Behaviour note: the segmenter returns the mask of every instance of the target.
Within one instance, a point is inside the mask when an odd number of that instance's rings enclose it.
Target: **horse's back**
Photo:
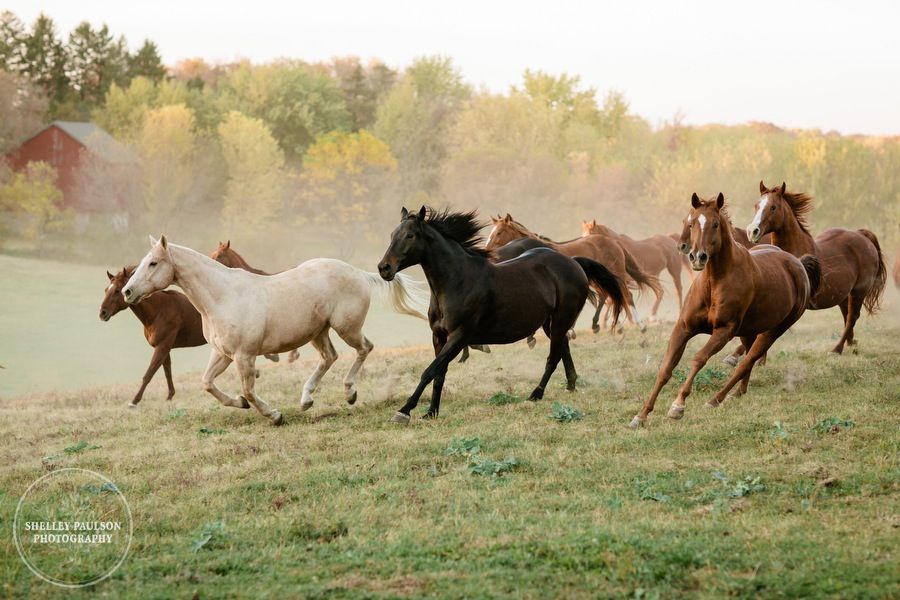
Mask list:
[[[863,293],[876,285],[884,270],[883,261],[877,239],[872,239],[861,230],[856,231],[833,227],[816,237],[816,255],[822,266],[823,278],[822,285],[815,297],[816,308],[827,308],[841,303],[852,293]]]

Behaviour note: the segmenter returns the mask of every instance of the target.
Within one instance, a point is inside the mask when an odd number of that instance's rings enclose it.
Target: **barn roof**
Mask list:
[[[132,162],[136,160],[135,152],[119,142],[104,130],[95,124],[85,122],[53,121],[48,127],[56,126],[61,129],[95,154],[108,162],[119,163]]]

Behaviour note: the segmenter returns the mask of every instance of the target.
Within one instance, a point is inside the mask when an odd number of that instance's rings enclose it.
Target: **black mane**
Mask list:
[[[483,239],[480,233],[484,226],[478,222],[475,210],[466,213],[452,212],[447,208],[441,211],[436,211],[428,207],[424,221],[445,237],[450,239],[457,243],[469,254],[488,259],[492,256],[492,252],[483,248]]]

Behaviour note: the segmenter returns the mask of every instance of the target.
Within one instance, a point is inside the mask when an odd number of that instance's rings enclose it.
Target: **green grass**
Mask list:
[[[129,501],[135,524],[134,542],[122,567],[90,592],[125,598],[384,598],[432,596],[458,598],[723,598],[900,598],[900,540],[898,447],[900,443],[900,313],[893,289],[886,312],[857,325],[858,355],[828,356],[839,322],[838,310],[810,312],[770,352],[768,365],[755,370],[748,394],[711,411],[701,407],[714,388],[694,390],[681,422],[664,417],[676,385],[667,385],[644,431],[624,428],[650,392],[672,325],[657,325],[643,335],[630,328],[624,338],[580,330],[572,351],[582,382],[575,393],[565,393],[561,367],[540,403],[505,401],[527,397],[540,375],[548,347],[545,339],[532,351],[520,342],[450,367],[439,420],[422,421],[426,397],[408,427],[388,423],[431,358],[429,348],[377,349],[366,362],[355,407],[344,404],[340,380],[352,360],[345,352],[323,380],[311,411],[299,411],[300,390],[314,362],[263,364],[256,390],[285,416],[286,424],[278,429],[253,410],[227,409],[199,389],[196,373],[178,378],[173,402],[147,395],[138,410],[125,410],[134,384],[5,399],[0,409],[1,594],[15,598],[68,597],[72,592],[48,585],[28,572],[11,545],[12,514],[25,488],[49,471],[70,466],[93,470],[111,479]],[[584,416],[561,424],[553,420],[554,402]],[[231,369],[220,378],[223,390],[236,392],[236,377]],[[709,366],[730,373],[721,363],[731,344]],[[690,345],[682,367],[701,342]]]

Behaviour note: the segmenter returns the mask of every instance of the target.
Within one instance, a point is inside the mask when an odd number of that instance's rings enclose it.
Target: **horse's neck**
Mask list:
[[[159,312],[159,294],[163,292],[158,293],[147,297],[137,304],[129,304],[129,307],[142,324],[146,327],[150,327],[154,322]]]
[[[789,218],[785,219],[782,227],[777,231],[771,231],[771,238],[772,244],[791,254],[798,256],[808,253],[815,255],[816,251],[815,241],[811,235],[803,229],[793,212],[789,211],[790,215]]]
[[[225,296],[228,290],[227,274],[229,269],[217,261],[191,249],[169,243],[169,252],[175,268],[173,283],[179,286],[191,302],[203,313],[209,313],[219,300]]]
[[[424,256],[421,262],[422,269],[434,294],[439,296],[454,291],[466,289],[459,284],[466,279],[465,275],[460,275],[467,272],[467,266],[473,257],[460,246],[454,242],[448,240],[435,231],[429,231]]]
[[[721,247],[714,257],[711,256],[707,266],[712,280],[722,280],[734,274],[742,274],[745,272],[742,264],[749,256],[746,250],[735,241],[731,231],[727,231],[723,228]]]

